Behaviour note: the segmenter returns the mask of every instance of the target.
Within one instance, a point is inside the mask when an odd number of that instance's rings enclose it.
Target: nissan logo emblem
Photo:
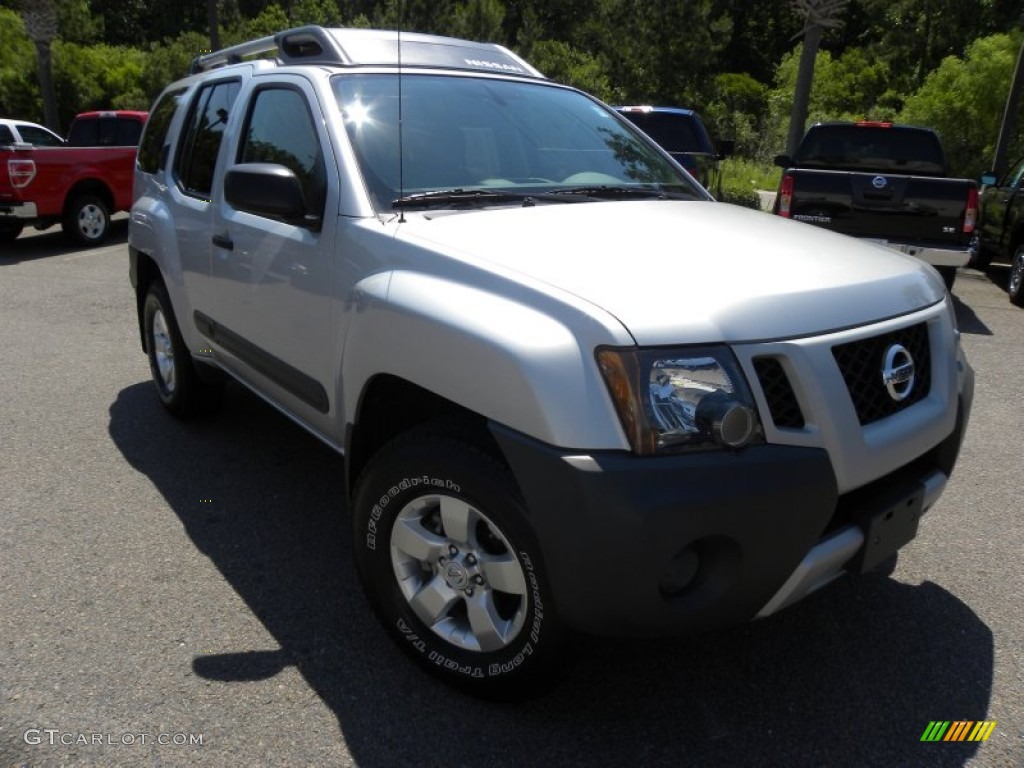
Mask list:
[[[915,365],[912,357],[906,348],[899,344],[891,344],[886,351],[882,371],[882,380],[890,397],[895,401],[900,402],[909,397],[915,382]]]
[[[887,179],[883,176],[874,176],[871,183],[876,189],[880,189],[884,188],[887,184]]]

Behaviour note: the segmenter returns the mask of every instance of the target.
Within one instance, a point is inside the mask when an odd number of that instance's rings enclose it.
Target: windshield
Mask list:
[[[334,77],[334,90],[368,190],[378,210],[389,210],[411,200],[416,202],[498,204],[520,196],[536,202],[572,199],[605,199],[648,196],[706,199],[705,194],[677,168],[608,109],[580,92],[547,84],[453,76],[405,74],[402,80],[402,154],[400,170],[398,127],[399,78],[393,74],[345,75]],[[469,190],[501,193],[466,195]]]
[[[929,175],[943,175],[944,161],[942,151],[935,134],[927,131],[898,127],[830,126],[825,125],[812,128],[800,146],[795,163],[801,167],[840,167],[848,170]]]

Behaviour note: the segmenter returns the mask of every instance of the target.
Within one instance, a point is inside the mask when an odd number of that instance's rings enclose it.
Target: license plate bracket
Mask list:
[[[926,490],[923,484],[917,483],[875,498],[865,504],[854,518],[865,534],[865,543],[845,568],[859,574],[872,570],[916,537]]]

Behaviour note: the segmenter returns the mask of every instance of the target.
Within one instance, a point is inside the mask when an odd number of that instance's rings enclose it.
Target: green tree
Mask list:
[[[850,30],[859,39],[846,39],[848,44],[869,48],[873,56],[881,58],[891,66],[893,80],[890,85],[898,91],[911,92],[921,86],[927,76],[948,56],[963,57],[970,44],[980,37],[1007,31],[1020,20],[1022,9],[1020,0],[854,0],[853,5],[858,6],[858,17],[863,23],[862,28]]]
[[[77,112],[105,109],[149,109],[150,100],[143,87],[144,53],[138,49],[121,46],[96,45],[86,46],[58,41],[54,46],[55,82],[60,108],[60,117],[63,124],[67,125]]]
[[[24,29],[24,23],[21,17],[16,11],[0,7],[0,50],[3,54],[0,58],[0,115],[25,119],[37,122],[42,122],[42,113],[37,82],[34,71],[34,48]]]
[[[209,40],[207,36],[198,32],[185,32],[175,38],[159,43],[151,44],[144,57],[144,66],[140,78],[140,86],[151,104],[166,85],[188,74],[190,63],[199,55],[208,52]]]
[[[503,23],[506,9],[500,0],[467,0],[456,4],[453,10],[450,23],[445,31],[449,35],[466,39],[490,42],[499,42],[504,40]]]
[[[978,39],[968,46],[964,57],[948,56],[924,81],[920,89],[908,98],[899,118],[901,122],[926,126],[939,130],[952,172],[957,175],[976,177],[991,165],[1006,97],[1024,34],[1019,30],[1011,34],[998,34]],[[1010,146],[1010,157],[1019,157],[1024,151],[1024,144],[1018,136]]]
[[[754,156],[761,151],[761,136],[768,100],[768,88],[746,73],[725,73],[715,76],[713,94],[701,114],[714,138],[736,141],[735,152],[745,156]]]
[[[711,0],[679,0],[675,2],[637,3],[626,0],[596,0],[592,12],[581,14],[578,28],[568,43],[607,64],[608,75],[616,90],[632,103],[649,103],[700,108],[709,96],[718,54],[731,34],[732,24],[729,15],[717,12]]]
[[[834,120],[893,119],[895,112],[891,107],[892,101],[901,102],[902,97],[894,97],[888,86],[890,79],[890,69],[884,61],[871,59],[865,50],[853,47],[837,58],[824,49],[817,56],[815,77],[811,89],[807,113],[807,123]],[[765,142],[755,154],[761,159],[768,159],[773,153],[783,151],[786,145],[786,129],[801,50],[799,46],[784,57],[777,68],[775,86],[768,94],[763,134]]]
[[[315,24],[325,26],[338,26],[342,23],[341,16],[337,3],[333,0],[295,0],[288,10],[288,17],[292,25],[299,26],[309,24]]]
[[[612,87],[608,76],[602,63],[592,56],[561,41],[549,40],[540,40],[532,46],[531,63],[550,79],[569,84],[607,101],[617,101],[622,97]]]
[[[92,13],[88,0],[61,0],[57,3],[58,19],[58,33],[61,40],[82,44],[91,44],[104,42],[104,34],[105,26],[103,17]]]

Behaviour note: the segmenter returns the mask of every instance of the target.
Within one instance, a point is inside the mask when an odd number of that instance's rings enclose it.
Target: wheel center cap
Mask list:
[[[453,589],[460,590],[464,589],[469,585],[470,581],[469,573],[463,565],[456,561],[448,561],[443,565],[441,573],[449,587]]]

